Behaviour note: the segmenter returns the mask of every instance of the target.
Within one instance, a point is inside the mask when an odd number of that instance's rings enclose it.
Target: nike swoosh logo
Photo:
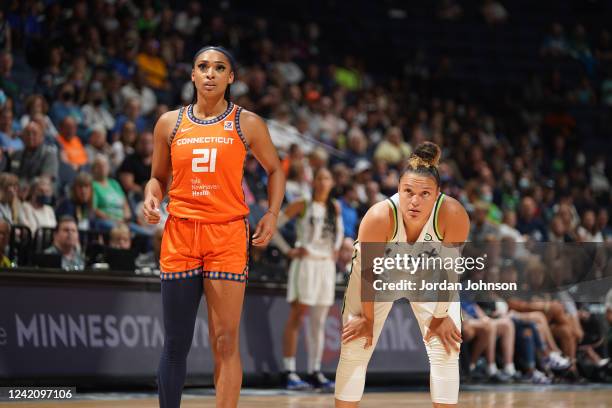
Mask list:
[[[181,133],[191,130],[193,127],[194,126],[187,128],[182,128],[180,132]]]

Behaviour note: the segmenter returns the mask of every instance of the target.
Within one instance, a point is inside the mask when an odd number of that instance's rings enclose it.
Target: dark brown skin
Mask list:
[[[215,371],[216,407],[237,407],[242,379],[242,369],[239,350],[239,326],[244,296],[245,285],[241,283],[204,279],[204,291],[208,307],[209,327],[209,336],[215,363]],[[265,122],[256,114],[243,110],[240,119],[244,136],[252,153],[268,174],[268,187],[269,209],[259,222],[252,237],[252,244],[256,246],[266,246],[276,230],[277,218],[284,195],[285,179],[276,150],[273,145]],[[197,56],[191,76],[197,90],[197,102],[194,106],[194,116],[203,119],[213,118],[220,115],[227,109],[228,103],[224,98],[225,89],[234,81],[234,75],[227,57],[218,51],[209,50]],[[142,213],[149,224],[157,224],[160,220],[159,208],[166,191],[171,174],[170,148],[168,144],[168,139],[178,119],[178,109],[162,114],[154,129],[154,146],[151,178],[145,188],[145,199]]]

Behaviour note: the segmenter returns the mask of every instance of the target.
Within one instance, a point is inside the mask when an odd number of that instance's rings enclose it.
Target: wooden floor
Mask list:
[[[569,391],[542,389],[527,391],[486,390],[461,392],[459,407],[482,408],[513,408],[534,407],[557,408],[612,408],[612,387],[600,389],[575,389]],[[98,399],[87,399],[72,401],[28,403],[0,403],[0,407],[41,408],[70,407],[87,408],[124,408],[159,407],[154,395],[138,395],[128,398],[112,395],[103,395]],[[319,395],[298,394],[286,395],[278,395],[272,391],[267,394],[263,392],[258,395],[247,394],[241,397],[239,406],[247,408],[270,408],[333,407],[333,394]],[[407,407],[412,408],[431,407],[428,392],[373,392],[366,395],[360,408],[392,408]],[[185,394],[181,406],[183,408],[201,408],[214,407],[214,396]]]

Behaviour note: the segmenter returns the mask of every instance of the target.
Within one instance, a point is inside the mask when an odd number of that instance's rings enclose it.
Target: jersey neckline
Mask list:
[[[190,104],[187,109],[187,117],[193,122],[197,124],[204,125],[208,125],[212,124],[217,123],[226,118],[230,114],[234,107],[234,105],[230,100],[226,109],[221,115],[214,118],[206,120],[199,119],[194,115],[193,110],[193,104]]]

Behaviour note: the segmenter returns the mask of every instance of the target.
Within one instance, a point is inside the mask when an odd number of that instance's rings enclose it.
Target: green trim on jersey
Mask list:
[[[398,218],[397,207],[391,198],[387,199],[390,204],[392,211],[393,209],[394,225],[394,232],[392,237],[391,240],[395,239],[398,232]]]
[[[436,202],[434,210],[434,217],[433,228],[436,235],[439,240],[442,241],[443,239],[439,231],[438,222],[439,209],[440,209],[443,200],[445,195],[441,193],[436,201]]]

